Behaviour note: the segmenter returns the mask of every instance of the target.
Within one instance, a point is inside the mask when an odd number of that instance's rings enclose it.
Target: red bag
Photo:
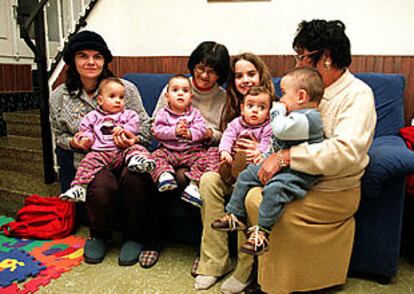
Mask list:
[[[409,126],[400,129],[400,133],[403,138],[404,138],[409,149],[414,151],[414,126]],[[414,175],[408,175],[406,178],[406,187],[407,197],[414,198]]]
[[[17,213],[15,221],[6,224],[1,227],[6,235],[23,238],[46,239],[56,239],[68,236],[73,230],[75,223],[75,210],[74,203],[60,200],[58,197],[44,197],[34,194],[25,199],[25,205]]]

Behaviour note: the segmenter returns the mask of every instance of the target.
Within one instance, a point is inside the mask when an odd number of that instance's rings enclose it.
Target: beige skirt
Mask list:
[[[310,191],[305,198],[288,203],[279,220],[274,226],[270,235],[270,250],[259,258],[258,279],[263,291],[267,293],[289,293],[295,291],[306,291],[315,290],[345,283],[352,250],[355,227],[355,221],[353,216],[358,207],[360,199],[360,187],[345,191],[331,192]],[[257,187],[250,190],[246,199],[246,207],[251,224],[257,224],[258,208],[262,198],[261,188]]]

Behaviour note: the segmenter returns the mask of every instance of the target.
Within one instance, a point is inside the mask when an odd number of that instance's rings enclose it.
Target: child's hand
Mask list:
[[[257,165],[264,161],[265,158],[261,155],[263,154],[260,154],[254,158],[253,161],[254,164]]]
[[[113,135],[116,136],[120,136],[121,134],[124,130],[122,127],[118,126],[114,128],[113,129]]]
[[[191,133],[189,129],[188,128],[188,124],[186,120],[183,119],[179,121],[176,128],[176,136],[178,137],[182,137],[187,139],[191,139]]]
[[[180,119],[178,123],[178,126],[181,127],[188,127],[188,123],[186,119]]]
[[[186,139],[190,140],[192,139],[192,135],[190,130],[188,129],[186,129],[183,133],[182,137]]]
[[[278,102],[273,102],[273,107],[271,107],[277,110],[279,110],[279,112],[284,113],[284,110],[286,110],[286,113],[289,113],[290,111],[287,104],[279,100]]]
[[[175,132],[176,132],[176,136],[179,137],[183,137],[185,132],[186,132],[186,128],[183,126],[177,125]]]
[[[225,162],[229,164],[232,164],[233,160],[233,159],[230,153],[226,151],[221,151],[220,154],[220,160],[221,162]]]

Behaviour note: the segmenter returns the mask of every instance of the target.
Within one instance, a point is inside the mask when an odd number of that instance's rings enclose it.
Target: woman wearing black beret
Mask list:
[[[112,61],[113,57],[103,38],[97,33],[90,31],[82,31],[72,37],[64,53],[64,61],[68,65],[66,78],[65,82],[53,91],[50,98],[51,112],[51,123],[56,145],[56,152],[59,168],[59,175],[62,191],[67,190],[75,174],[77,165],[87,149],[75,135],[78,131],[80,121],[84,115],[97,107],[98,86],[101,80],[114,75],[108,68],[108,64]],[[86,242],[84,250],[85,263],[100,263],[104,259],[107,247],[111,234],[109,221],[115,213],[121,221],[122,231],[122,245],[119,258],[119,265],[133,265],[138,261],[144,247],[159,243],[159,236],[155,233],[146,231],[150,224],[155,222],[156,215],[153,211],[153,205],[146,195],[151,195],[145,185],[149,180],[147,174],[136,174],[132,175],[125,168],[117,170],[104,170],[97,174],[95,179],[88,185],[85,205],[89,223],[90,238]],[[115,143],[122,148],[127,148],[136,143],[147,146],[151,139],[149,118],[143,106],[140,94],[136,87],[126,80],[122,80],[125,86],[125,107],[138,113],[140,120],[140,133],[136,136],[128,132]]]

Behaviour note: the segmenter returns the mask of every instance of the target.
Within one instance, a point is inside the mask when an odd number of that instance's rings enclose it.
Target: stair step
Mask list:
[[[24,110],[26,111],[5,112],[3,113],[3,117],[6,122],[15,122],[19,123],[36,124],[40,125],[40,110]]]
[[[31,173],[35,175],[43,176],[43,161],[42,148],[40,140],[27,137],[10,136],[6,137],[0,137],[0,165],[3,169],[20,172]]]
[[[35,175],[0,169],[0,214],[12,216],[23,206],[23,202],[26,197],[32,194],[37,194],[43,196],[56,196],[60,194],[60,187],[58,183],[47,185],[43,183],[43,177],[39,175]]]
[[[7,135],[24,136],[36,138],[41,138],[40,110],[27,110],[29,111],[7,112],[3,112],[3,117],[7,125]]]

